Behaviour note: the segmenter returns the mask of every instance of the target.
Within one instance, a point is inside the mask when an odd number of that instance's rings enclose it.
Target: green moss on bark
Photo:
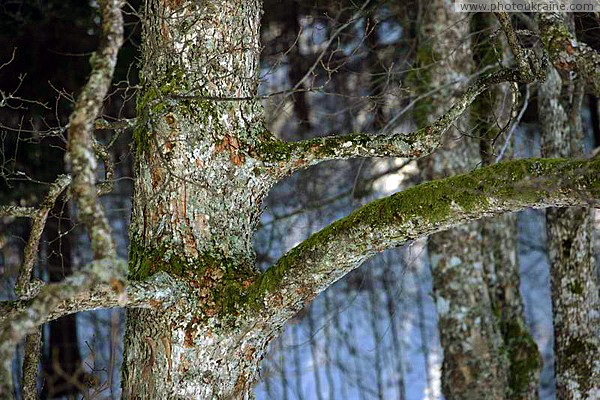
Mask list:
[[[129,280],[144,280],[159,272],[164,272],[185,279],[190,285],[198,290],[199,304],[207,318],[216,315],[237,315],[246,303],[249,295],[249,289],[257,278],[257,274],[252,266],[241,265],[235,260],[218,255],[208,254],[203,254],[192,260],[186,260],[176,255],[170,250],[163,246],[159,248],[146,247],[133,240],[130,247]]]
[[[501,324],[504,343],[504,348],[508,356],[509,366],[509,398],[522,398],[528,391],[532,380],[532,376],[535,376],[542,366],[542,363],[537,346],[535,342],[525,327],[517,321],[507,321]]]
[[[548,191],[558,192],[563,180],[568,183],[570,193],[584,185],[587,193],[591,193],[595,197],[600,195],[600,176],[597,172],[600,167],[600,161],[570,161],[563,159],[525,159],[492,165],[470,173],[419,185],[388,197],[370,203],[313,235],[290,251],[260,277],[251,289],[248,300],[253,303],[261,302],[264,295],[277,289],[286,276],[293,276],[292,268],[301,268],[306,260],[310,258],[327,247],[327,243],[342,233],[349,234],[353,229],[363,230],[365,226],[374,229],[404,224],[408,227],[426,223],[433,228],[457,219],[457,215],[481,215],[483,211],[490,209],[490,201],[500,201],[505,204],[534,204],[542,199],[548,198]],[[354,243],[353,253],[366,252],[368,243]],[[540,185],[528,183],[528,179],[539,179]],[[422,227],[415,232],[422,232]]]
[[[593,374],[592,371],[594,360],[589,358],[589,354],[597,354],[596,344],[587,341],[579,338],[573,338],[564,350],[563,354],[566,360],[566,368],[576,372],[575,376],[577,379],[581,393],[589,393],[593,385],[598,383],[590,380]]]

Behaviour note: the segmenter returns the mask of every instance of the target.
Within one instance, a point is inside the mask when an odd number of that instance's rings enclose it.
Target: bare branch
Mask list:
[[[42,336],[41,327],[37,327],[32,333],[27,335],[24,348],[24,352],[22,384],[22,395],[24,400],[35,400],[38,398],[37,393],[37,375],[41,354]]]
[[[66,175],[60,175],[57,179],[50,187],[49,191],[39,208],[32,216],[32,223],[31,232],[24,251],[24,262],[20,269],[20,273],[15,286],[15,291],[21,299],[31,298],[39,288],[40,283],[31,281],[31,276],[37,257],[39,242],[43,232],[48,214],[54,205],[58,197],[66,188],[71,183],[71,178]]]
[[[271,320],[276,328],[292,317],[318,294],[369,258],[379,252],[454,226],[481,218],[534,207],[586,205],[600,198],[600,160],[572,161],[561,159],[526,159],[497,164],[477,170],[473,172],[423,184],[366,205],[315,234],[291,250],[261,276],[251,293],[250,304],[257,304],[261,311],[271,315]]]
[[[5,217],[27,217],[32,218],[36,215],[38,210],[34,207],[28,207],[16,206],[6,205],[4,206],[0,206],[0,216]]]
[[[93,149],[96,155],[103,161],[104,167],[104,181],[99,183],[97,186],[97,194],[98,196],[110,193],[113,189],[114,170],[114,166],[112,160],[111,155],[105,146],[100,143],[94,139],[93,142]]]
[[[578,72],[593,88],[596,95],[600,95],[600,53],[585,43],[577,40],[574,34],[570,31],[565,22],[565,16],[560,13],[539,13],[539,23],[540,35],[545,48],[548,52],[552,63],[558,70],[574,71]]]
[[[526,50],[522,47],[510,21],[510,17],[504,12],[497,12],[495,14],[505,34],[506,38],[515,60],[519,71],[531,80],[535,79],[533,71],[529,62],[529,56]]]
[[[79,216],[89,229],[92,240],[92,246],[95,258],[113,257],[115,253],[109,226],[101,206],[98,202],[95,184],[96,176],[96,159],[93,148],[93,134],[95,122],[111,83],[118,52],[123,40],[123,21],[120,8],[121,0],[104,0],[99,2],[102,15],[102,34],[99,48],[92,57],[93,70],[79,97],[70,119],[68,134],[68,151],[67,156],[71,163],[73,176],[72,193],[76,201]]]
[[[164,273],[155,274],[150,280],[143,282],[128,282],[123,276],[126,266],[124,261],[117,261],[117,265],[108,265],[112,262],[105,260],[93,261],[90,266],[61,282],[45,285],[34,299],[0,303],[0,360],[4,361],[0,368],[0,398],[10,390],[9,383],[12,356],[15,346],[28,334],[35,332],[42,324],[69,314],[102,308],[123,307],[141,307],[166,308],[188,295],[188,285]]]
[[[529,82],[519,70],[501,69],[484,76],[474,82],[448,111],[431,124],[414,132],[389,135],[371,135],[362,133],[337,136],[330,136],[295,142],[285,142],[277,140],[266,141],[260,144],[257,150],[258,157],[273,164],[274,175],[283,176],[298,170],[328,160],[358,157],[384,157],[389,156],[409,158],[417,158],[429,154],[438,147],[441,137],[473,102],[479,95],[493,85],[506,82]]]
[[[136,123],[136,118],[126,119],[120,119],[113,121],[108,121],[102,118],[97,118],[94,123],[94,130],[114,130],[118,131],[130,129],[134,127]]]

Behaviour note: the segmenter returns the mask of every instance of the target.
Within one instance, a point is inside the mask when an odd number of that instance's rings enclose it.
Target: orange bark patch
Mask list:
[[[244,358],[249,361],[253,359],[253,356],[256,350],[254,347],[249,346],[244,349]]]
[[[163,3],[166,7],[171,8],[175,8],[180,6],[183,4],[183,0],[163,0]]]
[[[162,302],[159,301],[154,299],[150,299],[149,302],[150,307],[157,309],[158,308],[162,306]]]
[[[180,362],[179,371],[182,373],[184,373],[188,371],[190,367],[190,365],[189,361],[185,356],[184,354],[180,354]]]
[[[160,168],[151,168],[150,170],[152,187],[155,188],[160,184],[162,183],[162,174]]]
[[[235,385],[235,389],[236,393],[241,393],[243,392],[245,387],[246,387],[247,381],[247,377],[244,375],[246,374],[241,374],[237,380]]]
[[[171,112],[164,117],[168,125],[171,126],[175,124],[176,120],[173,114]]]
[[[190,348],[194,347],[194,340],[196,336],[196,330],[195,330],[198,322],[198,318],[194,316],[191,321],[186,327],[185,329],[184,340],[184,347]]]
[[[112,290],[117,293],[122,293],[124,290],[124,286],[122,282],[117,279],[113,278],[111,278],[110,283]]]
[[[574,53],[574,49],[572,45],[570,44],[572,43],[568,43],[566,47],[566,51],[569,55],[573,55]]]
[[[227,151],[230,155],[230,161],[234,164],[238,166],[244,163],[245,157],[240,151],[240,144],[237,138],[228,134],[226,134],[222,142],[215,146],[215,151],[220,152]]]

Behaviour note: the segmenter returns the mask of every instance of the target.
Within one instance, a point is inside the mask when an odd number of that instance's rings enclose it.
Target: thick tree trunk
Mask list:
[[[444,350],[444,357],[442,369],[442,390],[447,399],[473,399],[478,398],[503,399],[507,380],[504,360],[501,353],[502,339],[491,311],[491,300],[484,278],[480,223],[474,223],[431,236],[429,240],[428,249],[433,271],[433,284],[438,313],[441,344]],[[418,57],[419,66],[427,71],[419,80],[423,91],[439,88],[430,103],[428,99],[419,103],[416,108],[417,124],[422,125],[431,122],[434,116],[442,114],[457,97],[450,82],[465,78],[470,74],[472,64],[469,38],[469,24],[462,14],[453,12],[443,1],[434,1],[422,16],[421,29],[423,33],[424,43],[420,43]],[[428,179],[436,179],[472,169],[479,163],[479,141],[462,136],[460,129],[451,129],[444,138],[443,148],[426,159],[423,165]]]
[[[138,125],[134,133],[137,148],[136,161],[136,181],[131,229],[130,278],[141,280],[158,271],[164,271],[180,277],[198,289],[197,296],[183,301],[167,313],[145,310],[128,310],[123,379],[124,396],[128,398],[248,398],[257,376],[259,362],[270,339],[258,317],[238,312],[241,297],[257,276],[251,238],[258,222],[262,200],[272,183],[263,164],[250,155],[262,132],[262,116],[260,104],[250,98],[256,94],[259,39],[260,1],[228,0],[209,2],[148,0],[145,11],[142,78],[143,88],[138,105]]]
[[[547,210],[546,216],[548,249],[551,272],[554,333],[555,369],[557,388],[557,397],[561,399],[595,399],[600,395],[600,340],[598,336],[598,320],[594,313],[599,309],[598,288],[592,255],[590,210],[586,208],[554,209]],[[562,77],[556,69],[550,68],[546,82],[540,85],[539,94],[539,110],[542,126],[542,151],[544,156],[572,157],[581,155],[582,147],[581,105],[583,94],[582,82]]]

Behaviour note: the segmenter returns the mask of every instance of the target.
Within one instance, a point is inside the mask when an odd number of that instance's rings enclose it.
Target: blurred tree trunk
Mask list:
[[[503,399],[507,380],[506,362],[501,352],[502,339],[492,314],[492,304],[484,276],[481,235],[481,223],[476,222],[434,235],[429,238],[428,249],[433,272],[433,285],[439,320],[440,338],[444,353],[442,372],[442,390],[446,399]],[[430,99],[421,100],[415,107],[416,122],[420,126],[424,126],[446,111],[456,95],[452,82],[466,79],[473,70],[472,56],[469,38],[469,24],[465,14],[455,13],[444,1],[436,0],[421,14],[420,29],[421,33],[417,53],[417,68],[411,77],[419,86],[423,92],[433,89],[439,89]],[[443,146],[421,163],[428,180],[435,179],[471,170],[479,163],[479,140],[464,135],[456,127],[445,134]]]
[[[554,332],[555,370],[558,399],[595,399],[600,395],[600,351],[598,317],[594,315],[599,310],[598,291],[591,242],[591,221],[589,208],[555,208],[546,210],[547,243],[551,272]],[[542,155],[546,157],[581,157],[583,153],[583,136],[581,110],[585,86],[582,80],[561,74],[556,69],[551,67],[545,82],[540,85],[538,96],[539,115],[542,128]]]
[[[539,379],[541,360],[536,343],[528,331],[524,316],[523,302],[519,289],[519,268],[516,245],[517,233],[516,214],[507,214],[490,219],[481,220],[482,248],[484,276],[488,286],[493,314],[502,336],[504,353],[508,359],[502,360],[506,365],[508,383],[505,394],[507,399],[539,399]],[[474,129],[472,135],[478,139],[482,165],[489,165],[495,163],[498,156],[505,160],[512,158],[514,136],[507,125],[509,118],[501,112],[517,105],[503,104],[503,98],[507,98],[508,84],[504,87],[498,86],[483,93],[471,106],[471,123]],[[498,27],[494,15],[490,13],[477,13],[471,16],[472,48],[474,62],[478,69],[496,65],[504,50],[499,38],[492,39],[491,35]]]
[[[72,314],[50,322],[48,333],[49,351],[44,360],[44,382],[42,398],[53,398],[63,396],[73,396],[79,394],[84,386],[81,359],[77,335],[77,326],[76,315]],[[70,217],[68,204],[60,200],[55,206],[46,224],[45,234],[48,242],[47,253],[47,267],[49,282],[59,282],[73,273],[71,245],[71,235],[67,233],[72,231],[73,227]],[[52,161],[47,164],[52,166]]]

